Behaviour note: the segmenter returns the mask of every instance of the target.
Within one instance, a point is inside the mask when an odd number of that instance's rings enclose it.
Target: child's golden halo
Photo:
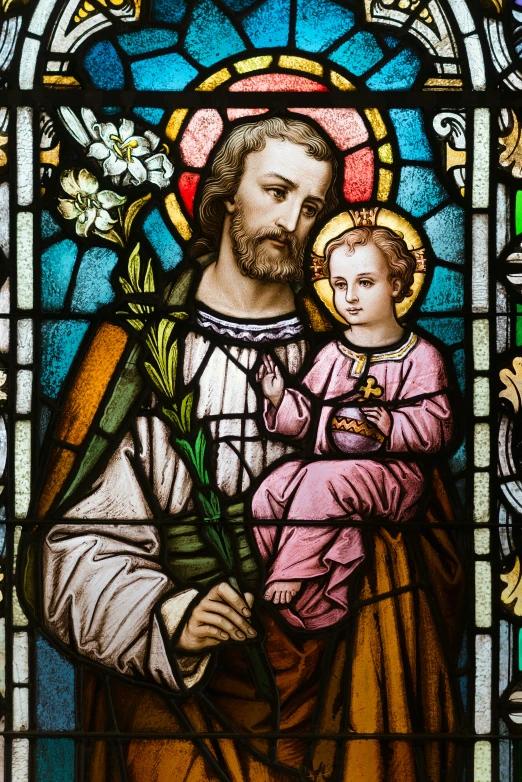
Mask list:
[[[398,318],[404,317],[418,297],[426,276],[426,265],[425,248],[420,236],[410,222],[400,215],[388,209],[379,207],[348,210],[334,216],[323,228],[318,235],[313,245],[311,266],[313,283],[318,296],[330,312],[338,320],[345,323],[344,319],[336,312],[333,302],[333,291],[330,285],[324,263],[324,253],[326,245],[332,240],[349,230],[357,227],[376,226],[387,227],[404,240],[408,248],[417,260],[417,264],[411,295],[395,305]]]

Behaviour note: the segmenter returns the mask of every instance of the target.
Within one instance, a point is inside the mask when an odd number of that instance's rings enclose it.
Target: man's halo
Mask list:
[[[337,238],[347,230],[358,227],[375,226],[387,227],[404,239],[405,243],[416,259],[417,263],[411,295],[395,305],[397,318],[401,318],[407,313],[417,298],[425,280],[426,274],[426,265],[425,248],[419,234],[407,219],[390,210],[378,206],[344,211],[331,218],[318,235],[313,245],[311,267],[313,284],[318,296],[332,315],[343,323],[347,323],[335,310],[333,302],[333,293],[324,264],[324,253],[326,245],[332,240]]]

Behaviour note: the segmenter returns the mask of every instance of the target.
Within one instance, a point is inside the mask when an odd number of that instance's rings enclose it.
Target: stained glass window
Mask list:
[[[511,0],[0,0],[0,711],[0,769],[6,782],[200,782],[346,782],[513,782],[522,778],[522,184],[522,2]]]

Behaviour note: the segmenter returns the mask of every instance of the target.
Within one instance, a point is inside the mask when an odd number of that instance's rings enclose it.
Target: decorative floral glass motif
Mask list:
[[[0,766],[6,780],[144,781],[363,780],[501,782],[520,779],[522,594],[521,590],[522,214],[520,116],[522,5],[504,0],[316,0],[153,0],[148,5],[131,0],[2,0],[0,47],[3,95],[0,124]]]

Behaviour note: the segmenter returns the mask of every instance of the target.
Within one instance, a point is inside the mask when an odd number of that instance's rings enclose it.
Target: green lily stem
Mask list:
[[[279,695],[273,671],[268,658],[260,640],[253,643],[245,645],[244,649],[258,695],[265,700],[273,703],[278,701]],[[235,576],[231,575],[227,578],[229,583],[239,594],[243,595]]]

